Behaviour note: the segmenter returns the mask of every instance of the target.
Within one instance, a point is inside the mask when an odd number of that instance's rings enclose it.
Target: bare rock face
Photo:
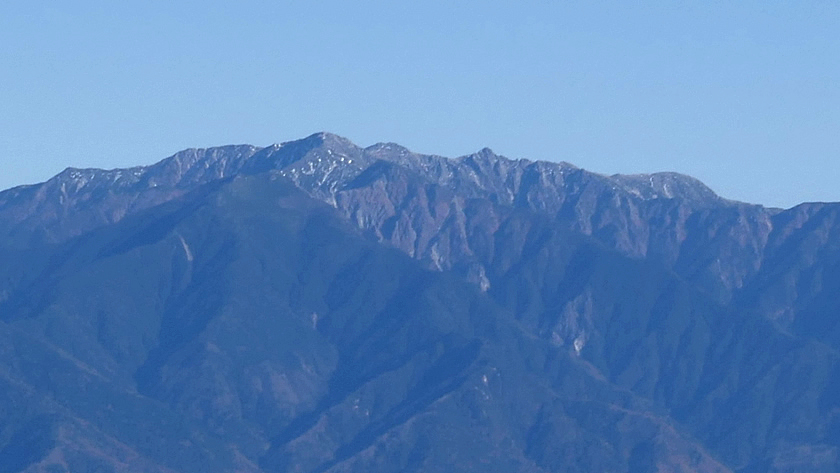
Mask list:
[[[0,233],[8,243],[18,241],[21,247],[33,242],[54,243],[74,237],[98,227],[120,221],[126,216],[155,206],[181,196],[190,190],[203,184],[234,175],[240,170],[242,165],[258,148],[251,146],[227,146],[213,149],[193,149],[182,151],[153,166],[114,170],[84,169],[69,168],[43,184],[18,187],[0,193]]]
[[[840,298],[840,204],[805,204],[785,211],[725,200],[694,178],[672,173],[603,176],[565,163],[505,158],[488,149],[455,159],[419,154],[390,142],[363,148],[327,132],[262,148],[245,145],[183,151],[152,166],[110,171],[69,169],[47,182],[0,193],[0,471],[247,471],[251,472],[452,471],[628,471],[735,472],[836,471],[840,468]]]
[[[568,164],[506,159],[488,149],[457,159],[415,154],[395,144],[379,144],[363,149],[343,138],[322,132],[299,141],[262,148],[239,146],[183,151],[153,166],[113,171],[69,169],[44,184],[17,188],[0,193],[0,231],[11,241],[57,242],[181,196],[190,190],[236,175],[271,171],[290,180],[310,195],[340,209],[351,220],[371,234],[438,269],[466,268],[467,273],[486,273],[487,260],[476,256],[476,241],[494,233],[504,216],[519,208],[543,215],[574,231],[592,236],[630,257],[644,258],[650,255],[689,278],[704,279],[726,297],[757,271],[776,211],[723,200],[697,180],[673,173],[609,177],[590,173]],[[717,256],[697,259],[705,250]]]

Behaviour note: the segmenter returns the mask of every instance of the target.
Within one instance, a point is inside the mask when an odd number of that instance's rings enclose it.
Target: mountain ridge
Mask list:
[[[430,231],[415,226],[434,228],[444,224],[433,209],[405,208],[377,189],[372,180],[367,189],[345,187],[382,160],[414,172],[412,192],[424,192],[427,186],[456,192],[455,207],[443,213],[455,219],[452,237],[466,242],[466,216],[460,214],[468,203],[459,199],[486,199],[505,207],[524,207],[554,216],[575,230],[592,236],[632,257],[647,257],[652,250],[667,267],[684,266],[683,276],[710,279],[710,289],[728,297],[759,269],[777,210],[723,199],[694,178],[674,173],[607,176],[583,170],[567,163],[507,159],[487,149],[455,159],[414,153],[396,144],[380,143],[362,149],[343,137],[321,131],[302,139],[261,148],[245,145],[185,150],[152,165],[128,170],[86,171],[69,170],[40,185],[11,189],[0,193],[0,234],[24,246],[32,237],[49,243],[118,221],[126,215],[183,195],[189,187],[242,173],[276,172],[314,197],[338,208],[382,241],[389,240],[404,251],[440,268],[450,248],[434,247],[430,238],[417,236]],[[712,239],[734,247],[713,250],[752,254],[725,264],[710,260],[680,263],[681,253],[699,254],[692,246],[713,244]],[[471,273],[474,281],[485,286],[486,264],[471,262],[462,271]],[[731,235],[698,235],[696,239],[687,225],[712,218],[702,225]],[[98,193],[105,194],[97,208],[85,208],[86,202]],[[462,256],[473,253],[473,249],[456,243]],[[130,178],[117,185],[111,185],[127,172]],[[67,196],[68,185],[77,195]],[[430,205],[429,195],[424,197],[425,206]],[[92,186],[90,175],[98,176]],[[62,217],[70,211],[71,219]]]
[[[740,472],[835,471],[840,465],[840,389],[840,324],[836,294],[840,289],[840,204],[804,204],[784,211],[722,199],[694,178],[672,173],[602,176],[565,163],[507,159],[486,149],[454,159],[414,153],[391,142],[362,148],[336,135],[317,133],[306,138],[262,148],[245,145],[185,150],[150,166],[106,171],[69,169],[41,185],[14,188],[0,193],[0,350],[0,461],[25,472],[86,470],[195,471],[301,472],[404,471],[517,471]],[[31,456],[20,456],[26,440],[41,446]]]
[[[513,160],[494,154],[488,147],[474,154],[452,159],[414,153],[398,145],[378,144],[362,149],[345,138],[321,131],[302,139],[260,148],[248,144],[183,150],[152,165],[110,170],[69,168],[44,183],[17,187],[0,192],[0,216],[5,222],[0,227],[1,232],[38,214],[55,220],[70,206],[81,206],[97,192],[118,194],[122,191],[141,193],[140,198],[120,199],[118,195],[108,196],[113,202],[107,215],[92,215],[68,234],[76,235],[100,224],[114,223],[128,213],[155,205],[182,194],[185,188],[240,173],[264,172],[273,169],[335,206],[335,194],[338,188],[378,160],[394,162],[407,167],[441,185],[453,185],[453,179],[460,180],[462,192],[469,192],[468,196],[492,196],[510,204],[514,199],[527,200],[527,196],[518,195],[522,185],[531,186],[533,180],[554,180],[555,191],[565,191],[562,175],[570,171],[582,174],[583,179],[598,180],[603,187],[626,188],[626,195],[646,199],[662,198],[663,194],[652,184],[658,174],[650,175],[650,187],[642,192],[631,177],[617,175],[610,177],[586,171],[568,164],[543,161]],[[669,174],[671,180],[678,179],[681,183],[680,190],[696,188],[690,195],[717,199],[713,192],[692,178]],[[477,182],[476,172],[491,179]],[[306,160],[306,168],[294,166]],[[41,236],[48,241],[56,236]],[[619,181],[613,187],[610,179]],[[37,224],[42,227],[48,226],[42,221]],[[556,182],[556,174],[562,177]]]
[[[474,153],[454,158],[448,158],[436,155],[417,154],[393,142],[380,142],[364,148],[358,147],[346,138],[326,132],[317,132],[305,138],[262,147],[247,144],[237,145],[226,145],[203,148],[187,148],[150,165],[108,169],[96,168],[81,168],[69,167],[46,182],[16,186],[5,190],[0,190],[0,194],[16,194],[37,187],[41,187],[50,184],[75,184],[79,187],[83,187],[92,180],[106,180],[110,178],[113,183],[126,175],[135,176],[164,168],[189,167],[200,161],[206,165],[220,165],[229,168],[228,174],[239,172],[243,164],[233,163],[229,166],[224,160],[233,151],[246,161],[261,151],[274,150],[291,147],[299,149],[309,146],[310,150],[322,146],[333,149],[348,149],[375,153],[381,158],[395,160],[393,153],[376,153],[383,150],[398,149],[397,155],[407,155],[429,160],[462,161],[476,158],[489,159],[501,159],[509,163],[520,162],[529,164],[556,165],[561,169],[583,170],[567,162],[539,161],[532,161],[525,159],[512,159],[496,154],[489,148],[484,148]],[[715,194],[699,181],[686,175],[672,172],[630,175],[615,174],[611,176],[585,171],[590,174],[609,179],[634,180],[638,178],[660,178],[682,179],[692,184],[704,187],[703,194]],[[220,179],[226,175],[223,168],[215,177]],[[655,194],[655,198],[667,194],[662,190]],[[211,160],[220,158],[224,159],[221,163]],[[5,201],[11,200],[7,195]]]

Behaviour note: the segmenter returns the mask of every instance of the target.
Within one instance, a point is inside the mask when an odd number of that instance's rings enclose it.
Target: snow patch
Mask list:
[[[580,355],[581,351],[585,345],[585,339],[582,333],[581,335],[580,335],[574,340],[573,345],[576,355]]]
[[[194,259],[193,255],[189,246],[185,240],[182,235],[178,234],[178,237],[182,245],[186,257],[188,262],[192,262]]]

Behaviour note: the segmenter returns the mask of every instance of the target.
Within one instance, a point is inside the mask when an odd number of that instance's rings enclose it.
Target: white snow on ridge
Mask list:
[[[185,240],[182,235],[178,234],[178,237],[182,245],[186,257],[188,262],[192,262],[194,259],[194,257],[189,246]]]

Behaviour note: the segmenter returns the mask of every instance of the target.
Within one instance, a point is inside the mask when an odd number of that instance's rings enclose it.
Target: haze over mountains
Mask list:
[[[301,140],[268,147],[234,146],[183,151],[152,166],[112,171],[68,169],[47,182],[0,192],[0,472],[112,471],[375,472],[410,471],[552,472],[556,471],[831,472],[840,470],[840,225],[837,204],[804,204],[784,211],[722,199],[696,179],[674,173],[604,176],[568,164],[506,159],[487,149],[456,159],[419,155],[391,142],[361,149],[342,137],[321,132]]]

